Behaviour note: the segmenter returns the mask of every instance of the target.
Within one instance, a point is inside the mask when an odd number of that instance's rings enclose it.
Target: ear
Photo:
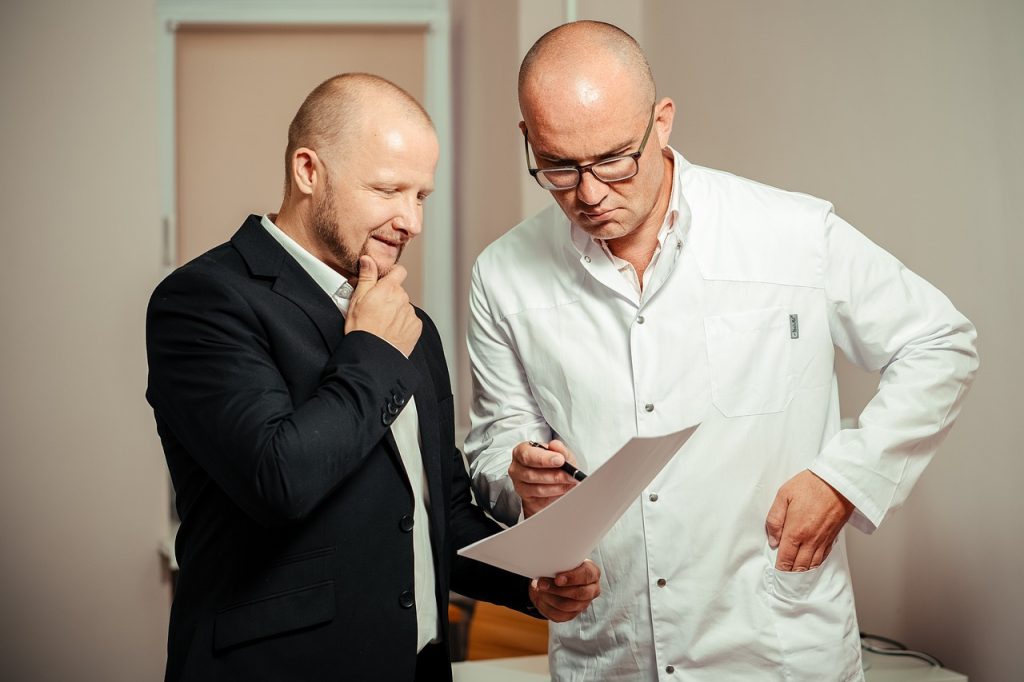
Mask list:
[[[525,122],[526,121],[521,120],[518,125],[519,128],[524,135],[528,134],[527,133],[527,128]]]
[[[671,99],[666,97],[661,100],[656,106],[655,111],[655,127],[658,139],[659,148],[665,148],[668,144],[670,135],[673,127],[674,117],[674,103]]]
[[[322,164],[316,152],[306,147],[299,147],[293,154],[291,160],[291,180],[294,187],[301,193],[305,195],[311,195],[317,184],[323,182],[324,174],[322,168]]]

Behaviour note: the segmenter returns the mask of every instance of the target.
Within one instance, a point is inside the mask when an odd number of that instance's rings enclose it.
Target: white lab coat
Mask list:
[[[803,573],[777,573],[764,530],[765,516],[780,485],[805,468],[817,473],[857,506],[851,523],[870,533],[905,497],[954,421],[977,364],[974,328],[942,294],[836,216],[827,202],[689,164],[677,153],[671,210],[678,211],[674,233],[661,251],[659,269],[639,297],[596,244],[553,206],[514,228],[485,250],[473,268],[469,344],[474,382],[472,429],[465,445],[478,500],[507,524],[517,521],[521,505],[506,475],[512,449],[518,442],[559,437],[577,454],[585,471],[594,470],[632,436],[661,435],[703,421],[702,427],[605,537],[591,558],[602,568],[602,594],[580,618],[551,626],[550,664],[557,680],[861,680],[858,630],[843,534],[822,567]],[[860,417],[859,428],[840,431],[834,352],[836,346],[858,366],[881,373],[879,391]]]

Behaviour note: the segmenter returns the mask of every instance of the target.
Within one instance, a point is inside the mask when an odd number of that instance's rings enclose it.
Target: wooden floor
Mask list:
[[[484,602],[476,602],[470,622],[468,631],[467,660],[476,660],[542,654],[546,654],[548,633],[547,621],[533,618],[509,609]]]

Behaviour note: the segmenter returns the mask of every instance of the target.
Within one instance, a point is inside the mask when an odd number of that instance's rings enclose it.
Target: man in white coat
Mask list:
[[[974,328],[946,297],[836,215],[829,203],[691,164],[668,145],[675,107],[669,98],[658,99],[648,63],[632,37],[607,23],[577,22],[549,31],[528,53],[520,70],[519,95],[529,170],[557,203],[515,227],[480,254],[472,275],[469,344],[475,389],[467,451],[479,501],[506,524],[535,513],[576,485],[558,466],[566,460],[593,471],[631,437],[662,435],[702,421],[702,426],[604,538],[592,557],[601,567],[603,597],[573,622],[551,625],[550,665],[557,680],[862,680],[859,636],[844,541],[846,524],[871,532],[904,499],[952,425],[977,366]],[[836,347],[860,367],[881,373],[879,388],[854,428],[841,431],[834,357]]]

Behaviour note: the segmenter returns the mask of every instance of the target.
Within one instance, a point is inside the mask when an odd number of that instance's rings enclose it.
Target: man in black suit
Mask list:
[[[456,549],[500,530],[471,501],[467,475],[455,444],[452,395],[439,335],[427,315],[411,306],[402,285],[406,270],[396,263],[405,244],[421,232],[422,204],[431,190],[439,146],[428,116],[412,97],[388,81],[365,74],[346,74],[324,82],[308,96],[289,128],[286,193],[278,215],[250,216],[231,240],[173,272],[154,291],[147,316],[148,390],[175,490],[181,523],[176,548],[180,571],[170,621],[167,680],[434,680],[451,678],[446,645],[448,589],[560,621],[575,617],[598,593],[598,571],[590,561],[551,580],[531,581],[457,556]]]

